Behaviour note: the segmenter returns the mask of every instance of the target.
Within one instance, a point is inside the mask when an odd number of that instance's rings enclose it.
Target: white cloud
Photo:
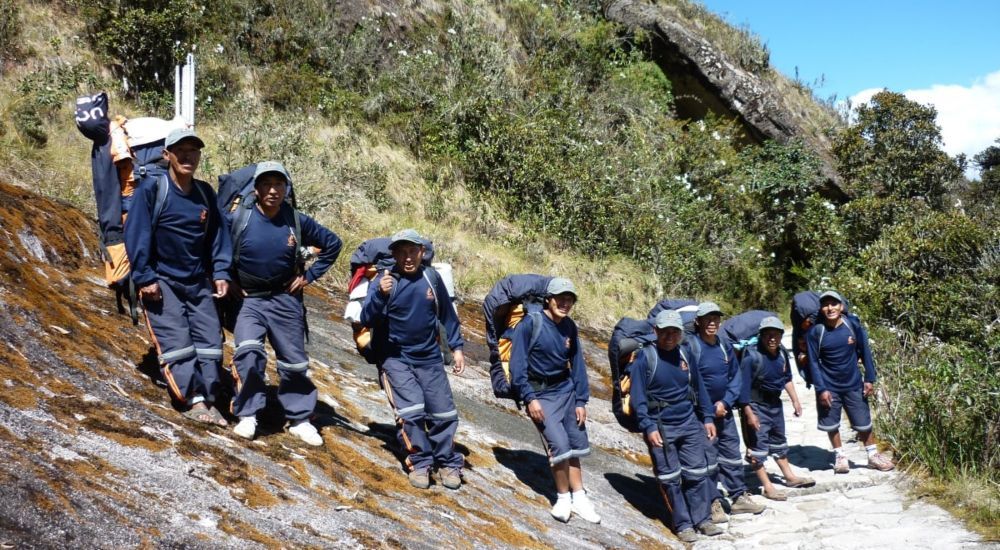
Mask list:
[[[1000,70],[977,80],[971,86],[951,85],[933,85],[927,89],[907,90],[902,93],[908,98],[919,103],[933,105],[938,113],[937,122],[941,129],[944,149],[950,156],[964,153],[970,158],[993,144],[1000,136]],[[856,105],[869,101],[872,96],[882,89],[865,89],[851,97],[851,104]],[[976,172],[970,169],[968,176],[975,176]]]

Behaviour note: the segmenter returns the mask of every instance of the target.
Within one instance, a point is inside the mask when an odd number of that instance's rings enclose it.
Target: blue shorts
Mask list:
[[[825,408],[820,403],[818,391],[817,394],[817,428],[822,431],[833,433],[839,431],[842,414],[842,410],[846,411],[852,428],[859,432],[869,432],[873,429],[868,398],[863,395],[863,389],[858,389],[841,392],[829,390],[832,398],[831,407]]]
[[[563,384],[567,389],[563,391],[545,391],[536,395],[536,399],[542,408],[544,415],[544,420],[542,424],[534,424],[540,433],[548,455],[551,466],[569,459],[590,455],[589,440],[585,425],[581,426],[577,423],[575,410],[576,396],[571,383]]]
[[[751,456],[762,462],[770,455],[777,459],[786,457],[788,450],[782,402],[779,397],[757,401],[753,401],[751,405],[752,409],[757,416],[761,427],[756,431],[753,443],[748,450]]]

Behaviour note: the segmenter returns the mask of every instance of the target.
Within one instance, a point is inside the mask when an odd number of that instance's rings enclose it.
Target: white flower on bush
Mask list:
[[[453,28],[448,28],[447,31],[447,33],[453,35],[457,35],[457,31]]]

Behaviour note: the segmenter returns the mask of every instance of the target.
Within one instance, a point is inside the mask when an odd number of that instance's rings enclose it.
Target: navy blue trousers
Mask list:
[[[408,452],[407,465],[413,470],[429,469],[435,466],[446,468],[463,468],[465,458],[455,450],[454,439],[458,424],[458,416],[448,378],[442,361],[426,365],[413,365],[400,358],[388,358],[383,365],[383,385],[396,415],[402,422],[402,440]]]
[[[714,495],[710,485],[706,452],[708,440],[704,425],[692,415],[679,426],[665,425],[661,427],[660,434],[663,440],[663,447],[654,447],[646,440],[654,471],[672,517],[675,533],[698,525],[709,519],[711,503]]]
[[[234,355],[234,373],[237,389],[232,405],[233,414],[240,417],[254,415],[266,405],[265,371],[267,359],[264,346],[265,335],[275,352],[279,377],[278,398],[289,420],[307,419],[314,414],[318,393],[307,372],[309,360],[305,350],[305,314],[301,298],[284,292],[270,297],[248,297],[244,299],[237,318],[234,333],[236,348]]]
[[[715,499],[722,497],[717,488],[720,478],[729,498],[734,500],[747,491],[747,487],[743,475],[743,462],[740,451],[740,435],[732,412],[728,412],[724,418],[714,418],[717,436],[714,440],[709,440],[707,447],[707,458],[709,475]]]

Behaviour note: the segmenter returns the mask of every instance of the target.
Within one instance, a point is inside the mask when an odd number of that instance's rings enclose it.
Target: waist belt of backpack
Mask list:
[[[570,374],[568,370],[566,370],[559,374],[547,377],[533,374],[529,374],[528,381],[529,384],[535,392],[540,392],[548,388],[559,384],[568,379]]]
[[[781,399],[780,398],[781,391],[773,391],[752,387],[750,393],[751,401],[758,402],[769,402]]]
[[[696,403],[696,398],[692,389],[689,387],[687,395],[685,397],[673,400],[647,400],[647,405],[648,409],[661,409],[687,402]]]
[[[268,279],[253,276],[241,270],[237,271],[241,287],[246,293],[247,297],[270,297],[284,292],[291,280],[283,276],[278,276]]]

